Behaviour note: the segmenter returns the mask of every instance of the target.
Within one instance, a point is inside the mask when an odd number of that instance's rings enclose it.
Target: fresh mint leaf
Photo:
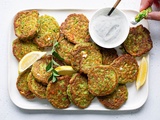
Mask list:
[[[53,75],[57,77],[58,76],[60,76],[57,71],[53,69]]]
[[[52,71],[53,67],[53,61],[51,61],[46,67],[46,71],[48,72]]]
[[[57,78],[53,75],[52,81],[53,83],[57,81]]]
[[[63,61],[64,59],[55,51],[51,53],[53,54],[52,55],[58,59]]]

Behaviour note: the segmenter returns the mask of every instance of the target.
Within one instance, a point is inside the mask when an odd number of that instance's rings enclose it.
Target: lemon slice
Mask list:
[[[145,82],[147,77],[148,67],[148,63],[146,58],[144,57],[143,57],[140,63],[139,70],[136,82],[136,87],[138,91],[139,89],[139,88],[143,86]]]
[[[46,54],[46,52],[34,51],[32,52],[31,52],[25,55],[20,61],[18,67],[18,72],[21,73],[23,72],[28,68],[35,62],[39,59]]]
[[[70,66],[58,66],[60,67],[56,67],[55,69],[58,73],[60,75],[70,75],[70,76],[75,73],[77,72]]]

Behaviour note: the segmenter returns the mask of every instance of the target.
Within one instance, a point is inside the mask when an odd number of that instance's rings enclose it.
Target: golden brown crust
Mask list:
[[[91,93],[95,96],[104,96],[112,93],[116,88],[118,84],[117,72],[116,71],[112,66],[108,65],[97,65],[99,66],[92,67],[92,68],[88,74],[88,88]]]
[[[28,76],[27,80],[28,82],[28,86],[30,90],[31,92],[32,90],[32,94],[33,92],[35,96],[39,98],[44,99],[46,98],[46,86],[45,86],[38,82],[36,80],[32,74],[31,72]]]
[[[87,42],[89,43],[84,43],[76,44],[73,49],[71,55],[72,53],[72,57],[71,61],[72,59],[71,65],[75,70],[80,72],[81,74],[82,72],[86,74],[89,72],[90,68],[97,65],[101,65],[102,63],[102,56],[99,49],[98,48],[95,44],[91,43]]]
[[[21,40],[25,41],[29,40],[33,38],[37,35],[38,27],[38,18],[39,14],[37,10],[24,10],[26,11],[21,11],[17,13],[14,19],[14,25],[15,35]]]
[[[151,33],[147,30],[149,29],[147,29],[141,25],[140,25],[136,27],[132,27],[130,30],[129,34],[127,38],[123,44],[123,46],[126,52],[131,55],[134,56],[140,56],[148,52],[152,49],[153,45],[150,34]]]
[[[112,94],[105,96],[98,97],[98,99],[102,105],[103,104],[106,108],[113,109],[118,109],[127,101],[128,97],[128,91],[126,85],[119,85],[117,88]]]
[[[33,99],[35,96],[30,90],[28,87],[28,83],[27,78],[30,72],[30,69],[27,70],[23,73],[18,76],[16,84],[18,90],[21,95],[28,99]]]
[[[118,81],[120,84],[124,84],[126,83],[135,81],[137,79],[138,71],[138,64],[135,58],[132,56],[128,54],[124,54],[120,56],[114,60],[111,64],[111,66],[113,66],[116,70],[118,74]]]
[[[58,40],[59,44],[56,48],[56,49],[58,53],[64,60],[64,61],[67,65],[71,65],[71,56],[72,58],[71,52],[74,46],[74,44],[73,44],[67,40],[64,36],[64,35],[61,34],[60,38]]]
[[[90,39],[89,31],[88,29],[89,21],[85,15],[81,14],[77,14],[73,13],[74,14],[70,14],[61,25],[60,27],[61,31],[69,41],[75,44],[79,43],[88,42]]]
[[[39,29],[38,34],[34,40],[34,41],[38,46],[43,48],[45,47],[49,47],[53,46],[53,42],[54,43],[58,40],[59,36],[59,34],[60,30],[59,25],[55,18],[51,16],[47,15],[43,15],[39,17],[38,20],[38,25]]]
[[[62,109],[64,108],[68,108],[70,104],[70,102],[68,98],[67,91],[67,87],[69,83],[70,77],[68,76],[60,76],[62,77],[57,77],[57,81],[53,83],[51,80],[47,86],[47,94],[46,92],[47,96],[46,97],[48,100],[54,107]]]
[[[47,85],[48,84],[48,80],[51,75],[51,72],[47,72],[46,69],[46,67],[50,62],[52,58],[52,56],[48,55],[50,56],[45,56],[40,59],[33,64],[32,67],[31,71],[33,75],[37,81],[43,83],[41,84]]]
[[[83,109],[89,106],[94,98],[94,97],[88,90],[87,77],[81,74],[77,73],[75,73],[72,77],[69,82],[70,82],[68,89],[69,89],[68,91],[70,99],[76,106]]]
[[[102,64],[105,65],[110,65],[113,61],[113,60],[117,58],[118,56],[116,49],[112,48],[112,49],[101,48],[102,58]]]
[[[12,50],[14,55],[19,62],[23,57],[24,56],[28,53],[34,51],[40,51],[44,49],[40,48],[35,44],[31,41],[26,42],[22,41],[17,38],[17,39],[14,40],[12,44]]]

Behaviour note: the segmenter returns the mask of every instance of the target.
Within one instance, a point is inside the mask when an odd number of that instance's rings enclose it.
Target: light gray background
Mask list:
[[[41,110],[37,111],[29,110],[25,110],[21,109],[14,105],[10,99],[8,91],[8,80],[7,78],[8,74],[8,70],[7,61],[9,36],[11,20],[16,13],[21,10],[28,9],[46,8],[50,9],[55,8],[83,8],[90,9],[95,8],[97,9],[101,7],[110,6],[114,4],[116,0],[1,0],[0,3],[0,60],[1,65],[0,70],[0,78],[1,76],[0,83],[0,120],[22,120],[20,119],[27,120],[44,120],[42,119],[49,120],[70,120],[74,119],[79,120],[85,119],[90,120],[106,119],[119,120],[143,120],[141,119],[150,120],[160,120],[160,76],[159,78],[160,70],[160,46],[159,48],[160,42],[160,22],[156,21],[149,21],[149,27],[151,35],[153,42],[153,48],[150,52],[149,86],[149,95],[147,100],[145,104],[140,108],[136,110],[128,111],[115,112],[113,111],[109,112],[93,111],[49,111]],[[118,7],[118,8],[123,9],[139,10],[140,0],[122,0]]]

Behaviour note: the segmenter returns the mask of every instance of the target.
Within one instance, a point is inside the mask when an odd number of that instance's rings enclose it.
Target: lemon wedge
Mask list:
[[[18,72],[21,73],[23,72],[28,68],[35,62],[39,59],[46,54],[46,52],[34,51],[32,52],[31,52],[25,55],[20,61],[18,65]]]
[[[139,89],[139,88],[143,86],[145,82],[147,77],[148,67],[148,63],[146,58],[144,57],[143,57],[140,63],[139,70],[136,82],[136,87],[138,91]]]
[[[77,72],[70,66],[58,66],[60,67],[56,67],[55,69],[58,73],[60,75],[67,75],[71,76],[73,74]]]

